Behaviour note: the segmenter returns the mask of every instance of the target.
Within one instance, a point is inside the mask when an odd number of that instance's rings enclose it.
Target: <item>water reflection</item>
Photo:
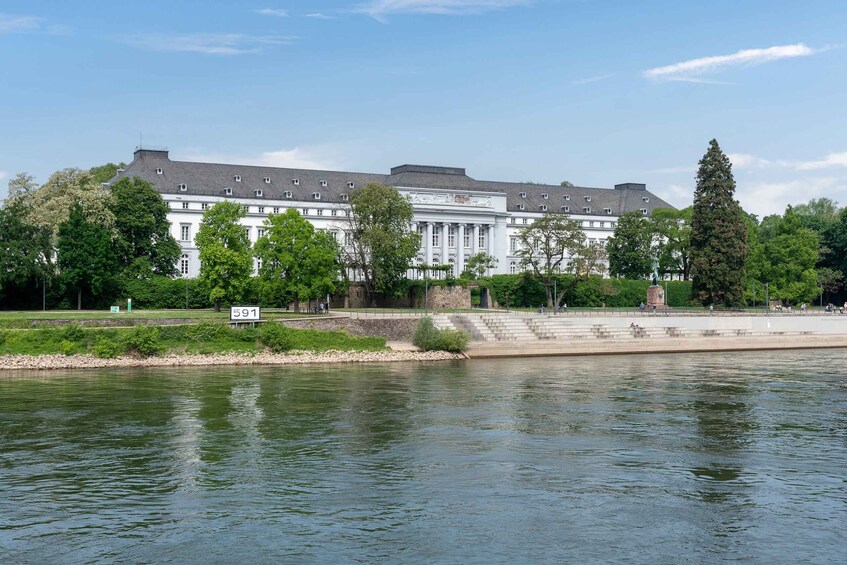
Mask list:
[[[847,490],[842,474],[847,465],[847,393],[841,372],[847,352],[833,352],[823,363],[813,354],[792,353],[553,359],[382,366],[235,368],[89,372],[50,377],[0,379],[0,551],[6,562],[105,561],[495,561],[557,561],[710,562],[725,558],[768,562],[841,560]]]

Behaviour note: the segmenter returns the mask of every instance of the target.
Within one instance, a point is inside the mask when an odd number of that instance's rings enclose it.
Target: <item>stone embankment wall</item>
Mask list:
[[[295,328],[329,331],[345,330],[354,335],[384,337],[390,341],[410,341],[420,319],[414,318],[400,318],[396,319],[386,318],[360,319],[352,319],[344,317],[333,317],[328,316],[321,318],[315,318],[283,320],[284,325]]]

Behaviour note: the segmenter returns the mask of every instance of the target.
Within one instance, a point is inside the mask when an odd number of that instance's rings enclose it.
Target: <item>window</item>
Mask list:
[[[455,227],[451,226],[448,229],[448,247],[455,247],[456,229]]]
[[[585,196],[584,198],[586,202],[591,202],[591,196]]]
[[[224,194],[227,196],[231,196],[232,194],[232,189],[227,187],[227,188],[224,189]]]
[[[611,208],[604,208],[604,213],[609,214],[611,214]]]
[[[591,208],[589,207],[583,207],[582,211],[584,212],[582,213],[589,213],[591,212]]]
[[[570,211],[570,207],[568,206],[561,206],[561,210],[566,213],[569,213]]]
[[[319,216],[323,216],[324,209],[320,208],[318,209],[317,210],[317,215]]]
[[[272,213],[275,214],[279,214],[280,208],[278,207],[273,207],[272,209]]]
[[[548,208],[547,209],[547,205],[540,205],[539,207],[541,212],[546,212]]]
[[[235,175],[234,177],[234,181],[237,182],[241,182],[241,176],[239,175]]]
[[[189,203],[187,202],[182,202],[182,209],[186,209],[185,210],[189,209]]]
[[[331,230],[330,233],[335,241],[338,241],[339,237],[339,235],[338,230]]]
[[[284,197],[289,199],[292,198],[293,195],[291,191],[285,191],[284,193]]]
[[[525,209],[525,205],[522,203],[518,203],[516,207],[519,210],[523,210]]]
[[[355,186],[354,182],[350,181],[351,182],[347,182],[347,187],[351,189],[353,189]]]
[[[350,212],[349,210],[345,210],[345,217],[350,217]]]
[[[314,192],[312,195],[313,199],[316,200],[320,200],[321,198],[321,193],[319,192]]]
[[[262,267],[263,263],[262,258],[257,258],[256,263],[256,270],[259,271],[263,268]]]
[[[646,208],[644,208],[640,209],[640,210],[643,215],[647,215],[648,212]]]
[[[344,234],[344,244],[348,246],[353,244],[352,243],[352,236],[350,232],[345,231]]]
[[[570,199],[570,195],[566,195],[568,194],[564,195],[564,199],[567,201],[571,200]]]
[[[300,182],[299,178],[294,178],[293,177],[292,182],[295,186],[299,186]]]
[[[517,249],[517,245],[518,239],[517,237],[511,237],[510,240],[510,252],[515,253]]]
[[[263,214],[265,213],[265,207],[261,206],[259,207],[258,208],[258,213]]]
[[[271,182],[271,178],[269,177],[264,177],[264,180],[265,184],[270,184]]]
[[[349,199],[349,195],[347,194],[341,194],[340,197],[341,201],[348,201]]]
[[[595,227],[595,222],[593,221],[590,222],[590,227]]]
[[[183,276],[187,276],[189,273],[189,258],[187,254],[183,254],[180,259],[180,271]]]
[[[308,215],[309,213],[309,209],[305,208],[303,209],[302,210],[302,215]]]
[[[190,241],[190,224],[181,224],[180,229],[180,240],[186,242]]]
[[[201,210],[205,210],[204,211],[208,209],[208,203],[204,203],[206,202],[202,203],[201,204]]]
[[[472,235],[470,231],[467,229],[463,232],[463,248],[467,249],[472,247],[471,246],[471,239]]]
[[[432,247],[439,247],[440,241],[440,233],[442,228],[436,226],[432,231]]]
[[[521,192],[520,191],[519,196],[522,198],[526,198],[526,192]]]
[[[541,195],[543,199],[548,199],[549,197],[548,193],[542,193]]]
[[[516,272],[516,263],[515,261],[511,261],[510,264],[510,272],[511,274],[515,274]]]
[[[327,181],[325,180],[321,180],[320,182],[320,186],[325,187],[327,186]]]
[[[263,228],[257,228],[257,237],[260,238],[264,236],[265,234],[265,229]]]
[[[485,249],[486,247],[486,234],[484,229],[480,230],[479,234],[478,245],[480,249]]]
[[[163,169],[161,168],[156,168],[156,174],[158,175],[162,175],[163,173]]]
[[[649,197],[642,197],[642,201],[645,203],[648,203],[649,201]]]
[[[184,183],[180,183],[178,186],[179,190],[183,192],[187,191],[187,185]]]
[[[331,212],[331,216],[337,216],[337,211],[336,209],[332,209]]]
[[[249,227],[244,227],[245,235],[247,240],[250,241],[251,233],[251,228]]]
[[[263,197],[263,191],[261,190],[255,190],[255,192],[254,192],[256,197],[259,198]]]
[[[522,220],[522,224],[525,224],[523,225],[527,224],[527,218],[523,218]]]
[[[515,217],[511,217],[510,219],[510,223],[514,224],[516,223],[516,219]]]

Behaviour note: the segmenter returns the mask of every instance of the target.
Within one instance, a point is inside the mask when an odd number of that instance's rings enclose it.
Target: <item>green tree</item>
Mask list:
[[[562,297],[579,282],[593,274],[602,273],[605,252],[602,246],[589,243],[581,227],[581,222],[571,219],[565,214],[549,212],[521,230],[518,236],[520,245],[516,253],[520,258],[521,268],[529,268],[541,281],[545,288],[547,307],[558,310]],[[556,276],[564,273],[572,274],[565,284],[557,284],[561,280]]]
[[[117,260],[110,231],[97,223],[89,221],[83,207],[78,204],[71,209],[69,218],[59,226],[56,250],[62,279],[68,289],[76,291],[78,309],[82,308],[83,293],[87,292],[94,297],[102,297],[113,288],[117,266]]]
[[[817,269],[817,274],[818,284],[824,294],[824,299],[829,302],[831,295],[840,291],[844,285],[844,274],[836,270],[826,267]]]
[[[484,276],[497,266],[498,259],[490,255],[483,251],[480,252],[468,258],[462,277],[467,279],[476,280]]]
[[[654,243],[657,249],[659,260],[659,270],[662,275],[670,273],[681,276],[682,280],[689,280],[690,274],[690,250],[692,214],[693,210],[690,206],[681,210],[677,210],[670,208],[655,208],[651,214],[650,219],[654,236]]]
[[[627,279],[643,279],[651,273],[652,267],[652,251],[651,246],[653,237],[651,226],[643,216],[641,212],[636,211],[622,214],[617,221],[613,236],[608,239],[606,246],[609,264],[609,272],[612,277],[621,277]]]
[[[734,198],[735,184],[729,160],[720,148],[717,141],[712,139],[704,157],[700,160],[693,205],[690,259],[693,297],[705,305],[718,304],[734,307],[743,303],[747,249],[747,228],[741,207]]]
[[[271,214],[265,222],[266,231],[264,236],[259,239],[254,247],[255,254],[261,261],[259,275],[263,281],[275,285],[278,291],[292,296],[295,303],[295,310],[299,310],[299,302],[301,298],[318,298],[335,290],[340,276],[339,249],[334,237],[326,232],[320,232],[295,209],[288,209],[284,214]]]
[[[150,183],[137,177],[130,178],[124,177],[111,186],[111,198],[109,208],[113,215],[118,236],[117,246],[120,260],[124,268],[132,278],[148,278],[153,274],[171,276],[176,274],[176,263],[181,253],[181,248],[170,232],[170,223],[167,217],[169,209],[167,204]]]
[[[788,206],[782,220],[776,228],[776,235],[764,244],[767,280],[770,284],[770,296],[787,304],[812,300],[821,294],[818,283],[818,276],[815,267],[818,258],[819,242],[817,234],[804,226],[801,218]]]
[[[345,250],[345,266],[361,272],[369,304],[375,305],[375,296],[377,292],[389,295],[399,291],[420,246],[420,234],[408,232],[413,215],[412,205],[394,188],[376,184],[369,184],[350,195],[351,213],[345,227],[350,239],[350,244]]]
[[[114,228],[114,216],[110,209],[111,194],[101,184],[96,182],[90,172],[69,168],[54,173],[45,184],[36,190],[32,191],[31,204],[28,211],[27,222],[36,227],[47,229],[56,237],[60,225],[69,219],[71,211],[76,205],[80,205],[88,221],[110,230]]]
[[[824,244],[829,252],[824,259],[824,266],[831,268],[843,274],[846,281],[847,279],[847,206],[840,211],[837,221],[830,225],[826,230],[823,235]]]
[[[798,205],[794,207],[794,213],[800,217],[804,226],[819,234],[824,233],[830,226],[838,221],[839,215],[839,207],[837,202],[829,198],[824,197],[816,199],[814,198],[807,203]]]
[[[571,182],[566,180],[564,180],[560,182],[560,186],[563,187],[568,188],[572,188],[576,186]]]
[[[748,251],[745,267],[745,302],[763,304],[765,299],[765,285],[768,265],[763,244],[760,241],[759,225],[755,215],[746,213],[745,218],[747,225],[748,237],[747,241]]]
[[[105,183],[109,181],[117,175],[118,169],[124,169],[127,165],[123,162],[116,164],[110,162],[104,165],[92,167],[89,172],[97,183]]]
[[[250,243],[244,227],[239,222],[246,214],[244,206],[228,201],[215,204],[204,213],[195,241],[198,248],[201,265],[199,279],[209,290],[209,298],[214,304],[216,313],[220,311],[222,299],[233,302],[241,299],[250,281],[253,265]]]
[[[53,275],[52,260],[53,251],[50,232],[45,229],[33,226],[23,221],[28,213],[28,198],[12,190],[10,185],[10,196],[0,208],[0,279],[0,297],[10,293],[14,287],[23,294],[31,294],[31,290],[44,284]]]

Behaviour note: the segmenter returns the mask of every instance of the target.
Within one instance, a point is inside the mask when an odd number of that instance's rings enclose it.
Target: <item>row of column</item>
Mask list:
[[[493,226],[488,224],[469,224],[450,222],[416,222],[411,225],[412,231],[418,232],[418,225],[425,226],[422,236],[424,247],[424,262],[428,265],[432,265],[434,252],[433,241],[434,230],[437,226],[440,231],[441,264],[447,264],[449,260],[449,253],[448,240],[450,227],[456,227],[454,275],[458,277],[464,269],[465,256],[464,237],[466,228],[472,229],[471,246],[472,255],[475,255],[481,251],[485,251],[488,255],[493,255]],[[480,249],[479,242],[481,233],[485,235],[485,249]]]

